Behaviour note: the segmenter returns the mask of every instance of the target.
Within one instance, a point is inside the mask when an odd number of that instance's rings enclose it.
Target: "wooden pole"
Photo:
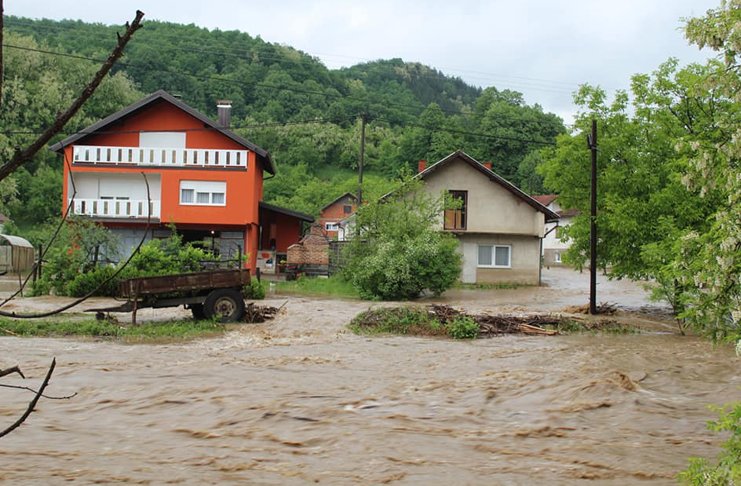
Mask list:
[[[363,171],[364,156],[365,136],[366,117],[364,113],[361,117],[361,143],[360,147],[359,168],[359,174],[358,199],[357,203],[359,206],[362,202],[362,193]]]
[[[596,119],[592,119],[591,136],[589,139],[589,144],[591,152],[591,201],[590,224],[590,304],[589,302],[590,314],[597,314],[596,298],[597,258],[597,227],[596,223],[597,213],[597,124]]]

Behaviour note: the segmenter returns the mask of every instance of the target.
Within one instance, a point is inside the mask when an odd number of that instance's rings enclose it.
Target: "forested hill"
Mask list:
[[[435,161],[460,148],[479,160],[493,162],[495,171],[530,192],[542,191],[541,179],[535,169],[539,162],[539,150],[565,131],[561,119],[535,105],[528,105],[520,93],[491,87],[483,90],[427,66],[398,59],[373,61],[338,70],[330,70],[318,59],[290,47],[266,41],[243,32],[215,30],[157,21],[147,21],[126,48],[125,57],[114,67],[114,74],[66,129],[73,132],[159,88],[181,96],[186,103],[214,117],[218,98],[233,100],[232,128],[273,153],[279,173],[265,184],[265,199],[313,214],[332,197],[354,189],[359,156],[360,116],[366,116],[365,193],[383,192],[401,168],[415,166],[417,160]],[[0,112],[0,122],[6,130],[31,131],[43,129],[57,111],[66,107],[90,77],[115,44],[116,34],[123,27],[72,21],[36,20],[5,16],[6,44],[28,49],[5,48],[3,103],[23,109]],[[32,204],[35,192],[48,199],[52,188],[61,187],[61,162],[51,154],[40,154],[35,162],[15,177],[16,195],[0,186],[0,211],[9,211],[14,218],[38,221],[58,214],[57,202]],[[12,152],[12,147],[22,145],[28,137],[0,134],[0,157]],[[32,49],[72,54],[93,60],[57,56],[36,52]]]
[[[416,117],[429,103],[437,103],[444,110],[457,110],[472,106],[482,89],[470,86],[458,78],[452,78],[419,63],[406,63],[400,59],[372,62],[337,71],[328,70],[319,60],[291,47],[268,42],[243,32],[211,30],[194,26],[148,20],[126,48],[126,58],[114,70],[124,70],[143,92],[147,93],[162,89],[182,95],[185,101],[207,114],[215,115],[215,99],[232,99],[235,117],[285,122],[329,115],[339,116],[351,114],[363,107],[399,121]],[[99,58],[106,55],[114,46],[115,34],[121,27],[72,21],[34,20],[9,16],[4,23],[8,31],[32,37],[38,42],[58,50]],[[229,81],[214,81],[215,76]]]

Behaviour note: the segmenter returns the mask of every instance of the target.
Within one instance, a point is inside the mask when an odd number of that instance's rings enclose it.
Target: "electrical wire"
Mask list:
[[[163,68],[153,68],[138,66],[134,63],[118,61],[117,65],[133,69],[148,69],[174,75],[185,76],[203,80],[209,80],[223,82],[229,84],[247,87],[258,87],[307,94],[317,95],[337,99],[343,99],[371,104],[376,103],[386,106],[396,106],[424,111],[427,107],[421,104],[416,104],[393,102],[386,100],[376,100],[354,96],[305,89],[274,85],[265,83],[250,83],[221,77],[189,73]],[[93,62],[103,62],[103,60],[80,55],[12,45],[13,44],[3,44],[4,47],[65,57]],[[455,110],[439,107],[442,112],[455,115],[470,116],[474,110],[467,111]],[[522,120],[522,117],[500,114],[497,117]],[[546,123],[546,122],[533,119],[532,123]]]

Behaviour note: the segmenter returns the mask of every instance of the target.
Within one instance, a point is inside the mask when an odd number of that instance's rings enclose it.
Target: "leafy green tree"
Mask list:
[[[462,256],[457,250],[458,243],[454,236],[437,230],[436,223],[440,220],[445,202],[443,195],[437,198],[428,195],[421,180],[409,179],[391,195],[384,199],[361,206],[356,213],[354,236],[346,251],[347,263],[343,269],[343,276],[356,287],[362,297],[369,299],[393,300],[417,298],[426,289],[437,295],[450,288],[461,274]]]
[[[681,311],[686,287],[671,268],[680,248],[675,244],[685,234],[705,227],[717,199],[695,197],[681,181],[688,172],[686,150],[676,151],[677,141],[695,131],[709,139],[718,136],[711,119],[705,113],[712,108],[723,108],[724,100],[710,93],[696,94],[693,88],[698,79],[708,74],[713,67],[693,65],[679,70],[676,60],[668,60],[652,76],[636,75],[632,82],[632,105],[628,93],[620,92],[610,104],[600,88],[583,86],[574,99],[582,110],[576,119],[577,134],[559,137],[556,149],[541,151],[545,159],[539,170],[545,177],[545,187],[561,195],[558,200],[564,208],[579,208],[580,214],[566,232],[573,242],[565,258],[580,269],[589,257],[590,152],[585,148],[585,133],[589,132],[592,117],[597,119],[600,151],[598,159],[598,265],[603,268],[610,267],[611,275],[618,278],[654,278],[659,284],[659,293]]]

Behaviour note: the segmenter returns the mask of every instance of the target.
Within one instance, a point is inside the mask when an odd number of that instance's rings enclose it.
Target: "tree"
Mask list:
[[[739,56],[741,49],[741,0],[722,1],[720,8],[709,11],[705,17],[688,20],[686,27],[686,37],[700,48],[708,47],[719,53],[724,63],[714,63],[714,69],[699,84],[699,89],[713,93],[725,100],[726,109],[712,111],[712,119],[719,136],[709,140],[695,131],[683,139],[682,147],[690,151],[689,170],[682,182],[705,199],[715,197],[718,202],[708,227],[685,235],[675,267],[684,283],[693,286],[685,316],[715,339],[741,340],[741,122],[738,117],[741,110],[741,67]]]
[[[423,291],[428,290],[437,295],[450,288],[461,274],[462,256],[457,250],[458,242],[454,236],[437,230],[437,224],[441,219],[445,202],[444,196],[432,197],[426,193],[423,182],[415,179],[407,179],[393,194],[383,199],[361,206],[356,213],[354,236],[347,250],[347,263],[343,269],[343,276],[356,287],[363,298],[388,300],[411,299],[419,297]]]
[[[577,133],[558,137],[556,149],[541,151],[544,161],[540,168],[547,188],[559,194],[562,207],[580,209],[580,214],[565,233],[573,242],[565,260],[580,269],[589,258],[590,154],[585,148],[585,136],[594,117],[598,122],[600,154],[598,158],[598,265],[602,268],[610,267],[611,276],[618,278],[654,278],[659,284],[658,293],[672,303],[677,311],[681,311],[686,288],[672,268],[679,251],[677,242],[691,231],[703,230],[717,200],[713,196],[705,199],[694,196],[681,181],[688,171],[687,162],[688,151],[674,149],[678,141],[694,132],[708,139],[717,137],[712,118],[707,115],[711,110],[724,108],[724,101],[712,93],[695,93],[694,85],[715,67],[694,65],[679,70],[676,60],[670,59],[651,75],[635,75],[632,80],[631,93],[619,92],[610,104],[603,90],[584,85],[574,98],[582,110],[576,119]]]

